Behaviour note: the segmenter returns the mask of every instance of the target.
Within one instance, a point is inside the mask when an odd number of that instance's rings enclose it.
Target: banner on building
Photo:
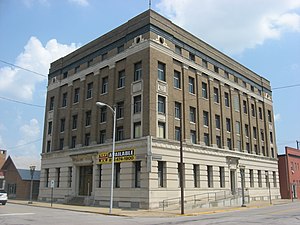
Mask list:
[[[123,162],[133,161],[136,159],[135,150],[133,149],[129,149],[127,150],[121,150],[115,151],[114,158],[114,162],[118,163]],[[101,152],[100,154],[99,152],[98,163],[99,164],[104,164],[111,163],[112,161],[112,152]]]

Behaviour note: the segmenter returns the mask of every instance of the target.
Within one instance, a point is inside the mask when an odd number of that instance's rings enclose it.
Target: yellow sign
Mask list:
[[[136,158],[135,151],[134,149],[131,149],[127,150],[123,150],[115,151],[114,158],[114,162],[119,163],[119,162],[123,162],[134,161]],[[112,152],[101,152],[100,154],[99,152],[98,164],[104,164],[111,163],[112,161]]]

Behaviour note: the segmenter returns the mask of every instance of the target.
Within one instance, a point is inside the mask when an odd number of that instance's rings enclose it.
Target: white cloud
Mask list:
[[[300,9],[300,0],[253,0],[249,1],[231,0],[232,1],[224,0],[162,0],[156,5],[162,13],[168,16],[173,22],[183,27],[205,41],[228,53],[239,53],[248,48],[253,48],[269,39],[277,39],[281,37],[284,32],[300,32],[300,14],[295,12]]]
[[[73,43],[69,45],[59,44],[56,39],[49,40],[44,47],[39,39],[35,37],[31,37],[24,48],[24,50],[16,59],[15,63],[16,65],[36,72],[47,76],[50,65],[50,63],[63,56],[73,51],[78,47]],[[0,92],[1,96],[9,97],[24,100],[31,100],[34,94],[36,85],[47,80],[47,77],[40,76],[35,74],[18,68],[14,68],[6,66],[0,68]]]
[[[20,127],[20,132],[24,140],[24,141],[28,142],[28,140],[33,140],[39,138],[40,134],[40,130],[38,120],[34,118],[35,119],[31,119],[28,124],[24,124],[24,125]]]
[[[280,121],[281,117],[282,116],[278,113],[274,115],[274,121],[276,122]]]
[[[89,4],[88,0],[69,0],[70,3],[74,3],[79,5],[80,6],[85,6],[83,7],[88,6],[89,6]]]
[[[15,156],[11,156],[12,159],[17,169],[29,169],[29,166],[34,165],[36,166],[36,170],[40,170],[41,166],[41,160],[39,155],[29,156],[31,155],[25,156],[19,156],[13,155]]]

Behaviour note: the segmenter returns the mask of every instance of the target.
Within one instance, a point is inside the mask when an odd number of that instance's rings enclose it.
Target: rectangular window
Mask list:
[[[190,136],[191,142],[192,144],[196,144],[196,140],[197,142],[196,137],[196,131],[195,130],[191,130],[190,132]]]
[[[106,137],[106,131],[105,130],[101,130],[100,133],[99,143],[101,144],[105,143]]]
[[[270,142],[273,143],[273,132],[270,132]]]
[[[101,123],[106,122],[107,116],[107,108],[108,107],[104,106],[102,108],[101,106],[100,113],[100,121]]]
[[[120,45],[122,46],[118,46],[117,51],[119,53],[123,52],[124,50],[124,45]]]
[[[236,92],[236,96],[235,94],[233,98],[234,100],[233,99],[234,106],[234,110],[238,112],[239,112],[240,105],[239,102],[239,97]]]
[[[253,169],[249,169],[250,184],[250,188],[251,186],[253,189],[254,185],[254,176]]]
[[[48,135],[51,135],[52,133],[52,121],[48,122]]]
[[[135,122],[134,125],[134,138],[140,138],[141,136],[141,122]]]
[[[45,187],[49,187],[49,169],[47,169],[49,168],[45,169]]]
[[[185,172],[184,174],[185,169],[185,165],[180,163],[177,163],[178,179],[179,185],[177,186],[181,187],[181,183],[183,183],[183,188],[185,185],[185,178],[184,180]],[[181,173],[182,175],[183,180],[181,182]],[[182,164],[182,169],[181,167]]]
[[[134,187],[136,188],[140,188],[141,186],[141,161],[135,161],[134,164]]]
[[[72,167],[70,167],[72,166],[68,167],[68,187],[70,188],[72,184]]]
[[[189,93],[195,94],[195,79],[193,77],[189,77]]]
[[[222,144],[221,141],[221,137],[217,135],[216,138],[216,143],[219,149],[220,147],[221,149]]]
[[[207,83],[203,82],[202,83],[202,97],[206,99],[208,98],[208,92],[207,87]]]
[[[47,141],[47,144],[46,151],[49,152],[51,151],[51,141],[49,141],[51,140]]]
[[[251,153],[250,149],[250,145],[247,141],[246,145],[246,149],[248,153]]]
[[[190,122],[195,123],[196,123],[196,108],[192,107],[190,107]]]
[[[270,110],[268,110],[268,121],[271,122],[272,122],[272,114]]]
[[[158,122],[158,137],[161,138],[166,138],[165,125],[165,123],[163,122]]]
[[[237,140],[237,150],[241,152],[242,150],[241,141],[239,140]]]
[[[116,141],[120,141],[124,139],[124,131],[123,126],[119,126],[121,127],[117,127],[116,132]]]
[[[265,147],[263,146],[261,146],[261,151],[264,156],[266,156]]]
[[[60,138],[59,143],[59,149],[62,150],[64,146],[64,138]]]
[[[60,119],[60,132],[64,132],[65,130],[66,123],[66,119],[64,118],[62,119]]]
[[[227,138],[227,145],[228,149],[230,149],[231,151],[232,147],[232,143],[231,138]]]
[[[89,146],[90,144],[90,133],[86,133],[85,136],[85,146]]]
[[[164,63],[158,62],[158,79],[162,81],[166,81],[165,68],[166,67]]]
[[[197,164],[193,164],[193,170],[194,186],[195,188],[199,188],[200,186],[200,166]]]
[[[71,148],[75,148],[76,146],[76,136],[72,136],[71,141]]]
[[[247,113],[247,103],[244,99],[243,101],[243,111],[246,115]]]
[[[266,187],[269,187],[269,183],[270,185],[269,180],[269,175],[268,171],[265,171],[265,181]]]
[[[181,56],[182,52],[181,47],[180,47],[176,45],[175,46],[175,53],[180,54]]]
[[[62,100],[62,107],[66,107],[67,105],[67,92],[65,93],[63,93]]]
[[[51,97],[50,100],[49,109],[50,111],[54,109],[54,97]]]
[[[226,118],[226,130],[229,132],[231,132],[231,122],[230,118]]]
[[[259,154],[257,145],[255,143],[254,148],[255,154],[259,155],[257,154]]]
[[[165,164],[167,164],[163,161],[158,161],[158,187],[165,187]]]
[[[202,59],[202,66],[205,68],[209,67],[208,66],[208,62],[206,60]]]
[[[87,84],[87,88],[86,99],[88,99],[92,98],[93,83],[94,82],[91,82]]]
[[[80,66],[76,66],[74,70],[74,74],[75,73],[79,72]]]
[[[78,88],[77,87],[74,91],[74,96],[73,103],[75,103],[79,102],[79,97],[80,89]]]
[[[104,53],[101,55],[102,61],[106,60],[108,56],[107,52],[105,53]]]
[[[220,188],[225,188],[225,168],[223,167],[219,167],[219,171],[220,181]]]
[[[209,134],[208,133],[204,133],[204,142],[206,146],[209,146],[210,144],[209,138]]]
[[[219,92],[218,88],[214,87],[214,101],[215,103],[219,103]]]
[[[247,124],[245,124],[245,136],[248,137],[249,137],[249,125]]]
[[[180,119],[181,117],[181,103],[177,102],[175,102],[175,118]]]
[[[215,115],[215,125],[217,129],[220,129],[221,126],[220,115]]]
[[[254,118],[256,115],[255,105],[253,104],[251,104],[251,113]]]
[[[85,126],[90,126],[91,124],[91,111],[87,111],[85,114]]]
[[[88,60],[87,65],[87,67],[90,67],[92,65],[93,61],[93,59],[89,59],[91,60]]]
[[[215,73],[219,73],[219,68],[218,67],[214,65],[214,71]]]
[[[229,73],[226,71],[224,71],[224,74],[225,78],[229,79]]]
[[[208,127],[209,125],[209,115],[207,111],[203,111],[203,125]]]
[[[253,127],[253,138],[256,139],[257,139],[257,128],[255,127]]]
[[[134,114],[141,113],[141,95],[136,95],[138,96],[134,96],[134,111],[133,109],[134,113]]]
[[[228,107],[230,106],[229,94],[226,92],[225,91],[224,96],[225,106]]]
[[[262,119],[262,109],[263,108],[259,107],[259,119],[263,120]]]
[[[120,188],[120,175],[121,169],[120,165],[122,164],[119,163],[115,163],[114,167],[115,171],[114,186],[116,188]]]
[[[207,176],[208,188],[213,188],[213,166],[207,166]]]
[[[60,186],[60,168],[56,168],[56,180],[55,184],[56,182],[56,187],[59,188]]]
[[[261,137],[261,141],[264,141],[265,137],[264,139],[264,132],[262,128],[260,132]]]
[[[174,87],[180,89],[181,87],[181,73],[180,72],[175,70],[174,73]]]
[[[104,94],[108,92],[108,77],[104,77],[103,79],[102,77],[102,88],[101,93]]]
[[[77,128],[77,124],[78,116],[77,115],[73,115],[72,118],[72,129],[76,129]]]
[[[164,96],[160,96],[159,94],[158,99],[158,113],[163,114],[165,114],[165,107],[166,109],[165,105],[166,99]]]
[[[195,61],[195,55],[194,54],[189,52],[189,59],[193,61]]]
[[[116,114],[116,118],[119,119],[124,117],[124,102],[122,101],[123,102],[118,102],[117,105],[117,109],[115,110],[117,110]]]
[[[63,79],[66,79],[68,76],[68,71],[67,71],[63,73]]]
[[[241,131],[240,133],[241,130],[240,129],[240,122],[238,121],[236,121],[236,134],[240,135]]]
[[[102,166],[100,163],[98,166],[98,172],[99,170],[98,175],[98,188],[101,188],[102,186]]]
[[[180,141],[180,127],[175,127],[175,139],[176,141]]]
[[[258,186],[261,187],[262,187],[262,177],[261,170],[258,170]]]
[[[121,70],[123,71],[119,71],[118,76],[118,88],[121,88],[125,86],[125,70]]]
[[[142,62],[137,62],[139,63],[135,63],[134,66],[134,81],[136,81],[141,80],[142,74]]]

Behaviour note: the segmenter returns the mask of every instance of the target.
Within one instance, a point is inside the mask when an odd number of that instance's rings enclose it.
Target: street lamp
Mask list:
[[[106,106],[107,107],[112,111],[113,115],[113,130],[112,151],[112,157],[111,174],[111,181],[110,198],[110,205],[109,214],[113,213],[112,212],[113,202],[113,195],[114,177],[114,164],[115,146],[115,136],[116,128],[115,130],[116,124],[116,106],[112,107],[105,103],[101,102],[96,102],[96,105],[100,107]]]
[[[36,166],[32,165],[28,168],[30,168],[31,181],[30,192],[30,199],[28,203],[28,204],[32,204],[32,198],[33,184],[33,178]]]
[[[244,166],[240,166],[241,181],[242,197],[242,203],[241,207],[246,207],[245,202],[245,194],[244,190],[245,180],[245,168]]]

